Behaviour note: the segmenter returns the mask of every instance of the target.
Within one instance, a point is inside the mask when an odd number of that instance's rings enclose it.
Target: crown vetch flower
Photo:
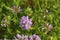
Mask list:
[[[16,12],[18,13],[22,11],[21,10],[20,5],[19,7],[15,6],[12,6],[11,9],[13,13]]]
[[[24,40],[24,35],[17,34],[16,37],[17,39]]]
[[[24,40],[30,40],[27,38],[29,37],[25,35]]]
[[[21,40],[41,40],[41,38],[37,35],[33,34],[33,35],[28,36],[21,34],[23,35],[17,34],[16,37],[13,38],[16,40],[16,39]]]
[[[20,27],[26,30],[28,30],[32,25],[32,20],[28,18],[30,17],[26,16],[23,16],[20,20]]]
[[[6,26],[5,22],[7,21],[3,20],[1,22],[1,26]]]
[[[24,40],[28,40],[28,36],[25,35],[25,37],[22,33],[22,35],[18,34],[16,36],[17,39]]]
[[[20,35],[18,34],[15,36],[19,39],[23,36]]]
[[[48,27],[48,28],[50,32],[53,28],[53,25],[51,23]]]
[[[41,40],[39,36],[34,34],[30,36],[29,39],[32,40]]]

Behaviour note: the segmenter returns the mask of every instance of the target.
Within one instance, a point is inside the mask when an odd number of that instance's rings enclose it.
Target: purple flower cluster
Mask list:
[[[21,8],[16,6],[12,6],[14,7],[11,7],[12,12],[14,13],[15,12],[19,13],[21,10]]]
[[[32,40],[41,40],[39,36],[34,34],[30,36],[29,39]]]
[[[32,23],[32,20],[27,17],[29,16],[23,16],[20,20],[20,27],[26,30],[27,30],[31,27]]]
[[[24,35],[26,36],[17,34],[15,38],[14,36],[14,40],[18,40],[16,39],[23,40],[29,40],[28,37],[29,36]]]
[[[25,35],[26,36],[17,34],[15,38],[14,36],[14,40],[19,40],[17,39],[22,40],[41,40],[39,36],[34,34],[30,36],[29,37]]]

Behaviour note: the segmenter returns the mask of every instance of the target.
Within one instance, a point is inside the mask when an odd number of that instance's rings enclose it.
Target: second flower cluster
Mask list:
[[[37,35],[35,34],[28,36],[21,34],[23,35],[17,34],[15,38],[14,36],[14,40],[41,40],[41,38]]]

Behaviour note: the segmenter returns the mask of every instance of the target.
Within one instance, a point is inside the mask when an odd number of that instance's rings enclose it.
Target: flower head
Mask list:
[[[17,34],[15,38],[17,37],[17,39],[24,40],[28,40],[28,36],[25,35],[25,36],[22,34],[23,35]]]
[[[34,34],[35,35],[32,35],[28,38],[31,40],[41,40],[39,36]]]
[[[32,20],[27,17],[29,16],[23,16],[20,21],[20,27],[26,30],[27,30],[31,27],[32,23]]]
[[[11,7],[12,12],[14,13],[15,12],[19,13],[21,10],[21,8],[16,6],[12,6],[14,7]]]
[[[4,38],[4,40],[7,40],[7,38]]]
[[[30,36],[27,36],[22,34],[22,35],[18,34],[16,35],[16,37],[14,37],[15,40],[18,39],[18,40],[41,40],[39,36],[34,34]],[[17,37],[17,38],[16,38]]]
[[[6,23],[7,21],[6,20],[2,20],[1,23],[2,28],[4,25],[6,28]]]
[[[20,35],[18,34],[15,36],[19,39],[23,36]]]
[[[3,20],[2,18],[1,25],[3,27],[5,27],[9,25],[10,24],[10,20],[6,17],[5,16]]]
[[[9,26],[10,25],[10,21],[11,17],[9,16],[5,16],[5,14],[2,20],[1,19],[1,24],[0,25],[3,27]]]
[[[29,37],[25,35],[24,40],[30,40],[27,38]]]
[[[48,28],[50,32],[53,28],[53,25],[51,23],[48,27]]]

